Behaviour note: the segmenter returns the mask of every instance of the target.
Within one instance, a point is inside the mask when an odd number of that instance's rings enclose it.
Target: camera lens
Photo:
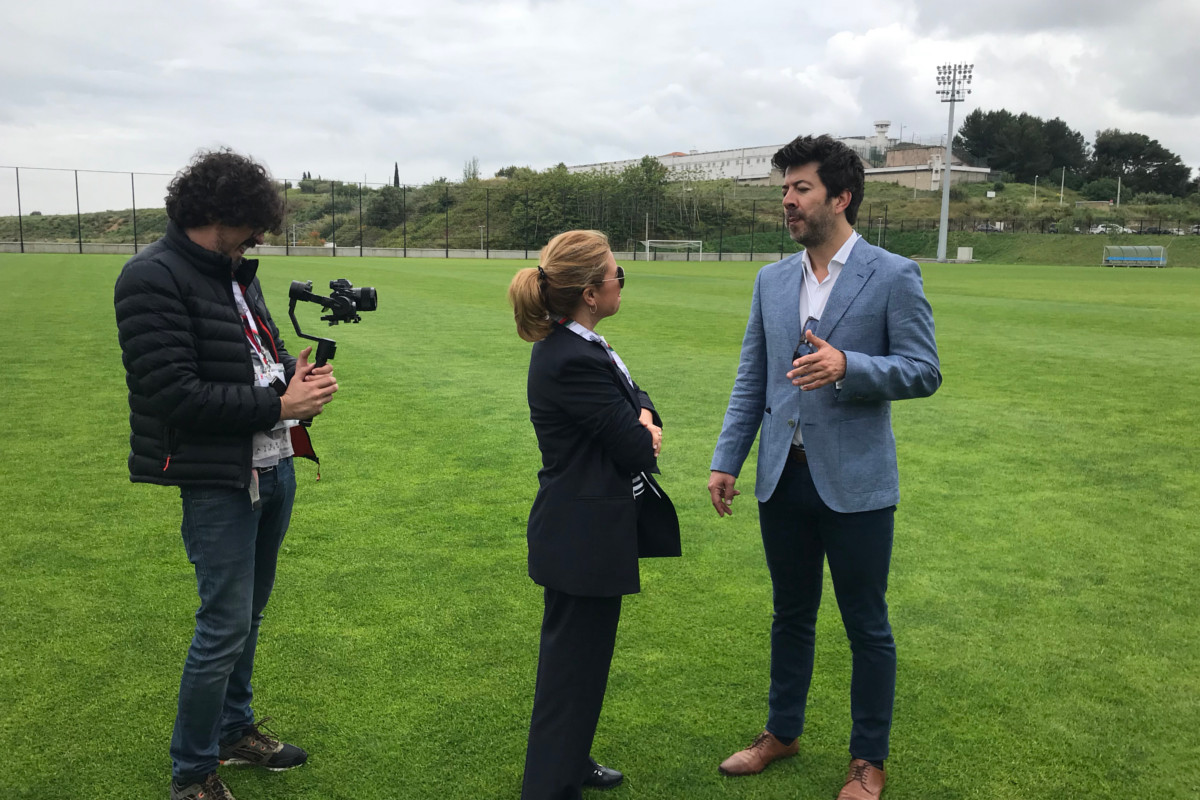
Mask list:
[[[357,309],[361,311],[372,311],[377,309],[377,297],[376,290],[372,287],[362,287],[355,290],[356,296],[355,298]]]

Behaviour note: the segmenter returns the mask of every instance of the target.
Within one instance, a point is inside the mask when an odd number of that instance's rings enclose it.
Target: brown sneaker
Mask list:
[[[795,755],[798,751],[798,739],[786,746],[768,731],[763,731],[748,748],[735,753],[722,762],[719,767],[720,773],[729,776],[740,776],[757,774],[763,771],[767,765],[776,760]]]
[[[836,800],[878,800],[884,787],[885,779],[884,771],[874,766],[868,761],[861,759],[852,759],[845,783]]]

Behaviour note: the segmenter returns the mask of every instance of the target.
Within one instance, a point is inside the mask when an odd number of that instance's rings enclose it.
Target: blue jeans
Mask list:
[[[170,748],[174,781],[192,783],[217,769],[219,742],[237,739],[253,720],[251,678],[260,622],[274,583],[278,552],[289,524],[296,486],[292,459],[287,458],[273,470],[260,474],[261,509],[253,511],[247,489],[181,487],[182,535],[190,563],[194,564],[200,601],[194,634],[182,674],[176,720]]]
[[[827,507],[817,493],[807,465],[788,461],[773,497],[759,505],[761,530],[773,587],[774,616],[771,631],[771,681],[767,730],[779,738],[795,738],[803,732],[806,700],[813,670],[816,620],[822,592],[824,560],[827,556],[836,598],[852,652],[850,753],[852,757],[878,761],[887,759],[895,689],[896,653],[885,598],[892,545],[895,507],[857,513],[839,513]]]

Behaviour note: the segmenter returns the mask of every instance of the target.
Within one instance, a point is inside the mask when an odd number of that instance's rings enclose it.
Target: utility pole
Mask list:
[[[968,87],[972,80],[973,64],[959,64],[941,65],[937,69],[937,83],[939,88],[936,92],[941,98],[941,102],[949,104],[948,122],[942,176],[942,199],[937,256],[938,262],[945,262],[948,236],[949,195],[951,171],[952,143],[954,132],[954,109],[955,103],[964,101],[966,95],[972,92]]]

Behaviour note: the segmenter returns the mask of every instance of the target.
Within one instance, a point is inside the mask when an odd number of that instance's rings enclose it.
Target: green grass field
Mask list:
[[[1200,570],[1197,400],[1200,388],[1200,270],[924,265],[946,381],[935,397],[893,406],[903,477],[889,599],[901,663],[886,797],[916,799],[1191,798],[1200,793]],[[260,275],[282,328],[290,280],[343,278],[379,288],[380,308],[360,325],[335,328],[340,393],[313,428],[324,477],[301,462],[299,496],[258,650],[256,710],[312,754],[308,766],[282,775],[224,770],[238,799],[517,798],[533,687],[541,594],[525,575],[524,522],[536,487],[537,451],[523,394],[529,345],[518,339],[503,295],[517,262],[293,258],[265,260]],[[170,766],[167,747],[196,598],[194,579],[180,540],[177,491],[127,482],[127,410],[111,292],[123,259],[111,256],[0,256],[7,376],[0,401],[0,754],[0,791],[6,798],[165,797]],[[816,672],[800,755],[750,779],[722,779],[716,763],[754,738],[765,720],[770,592],[752,497],[753,456],[742,478],[735,516],[719,521],[706,500],[707,467],[734,375],[756,264],[631,264],[622,313],[601,326],[666,419],[662,481],[681,512],[684,558],[643,562],[643,594],[627,598],[595,754],[629,776],[612,800],[832,798],[847,763],[849,653],[829,586],[820,620]],[[300,316],[317,333],[315,305]]]

